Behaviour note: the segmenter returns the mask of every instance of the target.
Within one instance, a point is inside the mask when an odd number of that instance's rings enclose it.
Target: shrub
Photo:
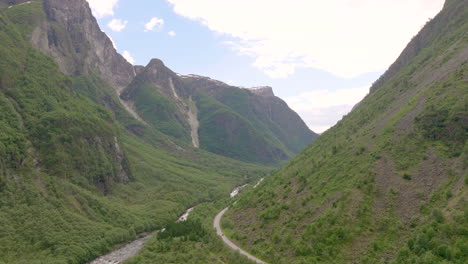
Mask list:
[[[408,180],[408,181],[412,179],[412,175],[408,173],[404,173],[403,178],[403,179]]]

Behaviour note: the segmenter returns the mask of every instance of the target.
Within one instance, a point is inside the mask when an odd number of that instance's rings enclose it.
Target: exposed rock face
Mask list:
[[[153,59],[145,68],[137,67],[138,74],[127,88],[121,93],[121,99],[133,105],[140,116],[157,129],[170,136],[178,138],[195,147],[199,147],[214,153],[247,161],[257,161],[263,163],[271,163],[288,159],[292,154],[300,151],[314,139],[318,136],[310,130],[296,113],[289,108],[285,102],[274,96],[272,87],[260,87],[249,89],[231,86],[223,82],[199,75],[180,75],[167,68],[161,60]]]
[[[41,24],[32,32],[31,42],[35,47],[48,55],[52,56],[57,62],[62,72],[72,76],[91,73],[89,71],[97,71],[101,76],[105,80],[120,92],[129,84],[135,75],[135,71],[132,65],[125,60],[121,55],[117,53],[110,39],[105,33],[101,31],[94,17],[88,4],[85,0],[44,0],[44,10],[49,21]]]
[[[107,35],[101,31],[97,22],[93,16],[86,0],[43,0],[43,6],[46,17],[32,32],[30,41],[34,47],[55,59],[61,71],[70,76],[86,76],[96,74],[114,88],[122,104],[129,113],[144,125],[148,125],[175,139],[176,144],[183,146],[187,144],[220,154],[249,161],[245,156],[246,152],[253,158],[259,156],[258,161],[268,163],[288,159],[293,153],[297,153],[314,139],[317,135],[310,131],[301,119],[280,99],[275,96],[271,87],[260,87],[249,89],[234,87],[220,81],[197,75],[181,76],[167,68],[161,60],[153,59],[146,67],[130,65],[116,50]],[[207,96],[214,100],[216,109],[209,109],[208,105],[200,102]],[[249,140],[241,150],[236,148],[246,136]],[[141,135],[142,130],[132,126],[133,132]],[[223,150],[235,148],[232,155]],[[216,142],[215,147],[208,147],[207,143]],[[218,127],[220,131],[215,131],[212,126]],[[214,116],[212,110],[220,111]]]
[[[116,163],[119,164],[118,170],[117,173],[117,181],[121,183],[127,183],[129,180],[129,171],[128,162],[125,155],[124,151],[122,149],[117,137],[114,137],[114,146],[116,155],[115,158]]]
[[[122,93],[120,97],[125,104],[131,104],[135,106],[135,110],[151,125],[155,128],[168,135],[182,140],[187,142],[191,142],[194,147],[199,147],[198,132],[198,122],[196,105],[191,102],[190,95],[191,95],[178,75],[164,65],[162,61],[158,59],[152,59],[146,67],[137,67],[138,73],[128,87]]]
[[[118,95],[129,84],[135,75],[134,67],[118,54],[108,36],[100,30],[99,26],[86,0],[43,0],[43,9],[46,15],[46,19],[39,23],[32,32],[30,42],[35,48],[52,57],[58,64],[60,71],[72,77],[81,76],[91,76],[95,73],[114,88]],[[98,150],[105,150],[106,155],[113,160],[114,168],[112,175],[104,175],[95,183],[105,192],[109,191],[109,182],[114,181],[124,183],[128,182],[131,174],[127,159],[117,137],[108,139],[98,138],[88,143]],[[138,120],[138,117],[129,106],[125,105],[131,114]]]
[[[121,97],[125,100],[129,99],[129,94],[139,87],[144,84],[151,84],[158,88],[161,92],[167,96],[175,99],[178,97],[188,97],[189,93],[186,90],[183,83],[178,76],[178,75],[164,65],[162,61],[158,59],[152,59],[146,67],[142,68],[138,67],[138,75],[134,78],[129,87],[122,93]]]
[[[135,65],[134,67],[135,73],[136,75],[141,73],[145,68],[145,66],[139,65]]]
[[[440,14],[426,24],[422,30],[412,39],[394,63],[390,67],[374,84],[371,88],[371,92],[376,90],[393,77],[415,57],[420,52],[427,46],[428,46],[435,36],[442,34],[450,29],[449,22],[451,18],[460,16],[463,11],[463,6],[468,5],[468,1],[446,0],[443,9]],[[456,8],[447,8],[452,5]]]
[[[261,86],[263,87],[259,87],[247,88],[248,91],[257,95],[265,97],[273,97],[275,96],[273,91],[272,87],[266,86]]]

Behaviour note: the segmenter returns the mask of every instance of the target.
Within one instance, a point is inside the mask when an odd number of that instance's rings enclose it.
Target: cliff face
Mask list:
[[[179,144],[183,145],[191,142],[193,147],[198,147],[198,128],[195,122],[192,121],[192,112],[197,112],[190,103],[190,95],[180,78],[175,73],[165,66],[161,60],[154,59],[145,67],[138,69],[138,73],[127,88],[122,93],[120,97],[124,103],[132,105],[137,113],[152,127],[169,136],[177,139]]]
[[[261,86],[263,87],[259,87],[247,88],[248,91],[257,95],[265,97],[273,97],[275,96],[273,91],[272,87],[266,86]]]
[[[2,62],[0,66],[0,97],[2,112],[1,124],[0,163],[15,173],[19,170],[31,170],[31,173],[44,172],[88,188],[97,187],[104,193],[109,193],[113,182],[126,183],[131,179],[131,174],[127,158],[121,146],[121,141],[116,123],[105,109],[76,94],[72,80],[59,71],[51,58],[33,49],[25,38],[31,34],[30,30],[34,25],[23,26],[32,21],[39,21],[45,17],[41,9],[41,3],[34,1],[23,5],[19,5],[0,11],[1,54]]]
[[[139,234],[160,229],[188,207],[201,202],[218,200],[225,196],[234,186],[270,169],[240,162],[203,151],[184,150],[174,144],[175,134],[163,135],[145,123],[133,118],[119,101],[117,87],[122,87],[129,83],[128,78],[118,79],[106,74],[119,74],[119,69],[126,71],[133,69],[115,53],[110,42],[99,32],[84,1],[34,1],[9,7],[3,0],[0,4],[0,255],[0,263],[86,263],[133,239]],[[177,108],[164,92],[153,93],[158,88],[150,86],[149,92],[165,99],[143,107],[169,107],[169,114],[176,112]],[[31,46],[31,35],[38,45]],[[159,83],[156,78],[150,83]],[[169,121],[177,118],[169,116]]]
[[[85,74],[89,74],[93,71],[97,71],[101,77],[115,88],[119,92],[129,84],[135,75],[135,71],[132,65],[125,60],[121,55],[117,53],[111,41],[106,34],[101,31],[96,20],[93,16],[86,0],[44,0],[43,3],[45,12],[47,16],[47,21],[44,21],[34,29],[31,35],[31,42],[37,49],[54,58],[59,65],[61,71],[68,75],[74,76]]]
[[[183,148],[190,147],[201,148],[222,155],[246,161],[252,161],[264,163],[275,163],[289,158],[310,143],[317,135],[310,131],[301,119],[280,99],[275,97],[271,87],[261,87],[250,89],[243,89],[227,85],[219,81],[196,75],[180,76],[165,66],[162,61],[154,59],[145,67],[131,65],[116,51],[110,39],[100,29],[85,0],[43,0],[44,17],[37,20],[29,36],[30,42],[34,47],[54,59],[63,73],[72,77],[76,91],[111,110],[118,121],[131,132],[144,137],[146,129],[159,131],[168,136],[170,144],[177,144]]]
[[[291,110],[281,99],[275,97],[271,87],[262,87],[251,89],[246,89],[230,86],[222,82],[206,77],[195,75],[181,76],[168,69],[161,60],[153,59],[145,68],[138,67],[138,73],[131,83],[121,94],[121,99],[129,104],[133,105],[138,114],[152,126],[165,134],[177,138],[181,144],[187,144],[207,150],[214,153],[242,160],[266,163],[273,163],[285,160],[301,150],[314,139],[317,135],[310,131],[298,115]]]
[[[189,95],[188,91],[185,88],[179,77],[173,71],[166,67],[162,61],[158,59],[152,59],[149,64],[145,67],[138,70],[139,73],[133,79],[129,86],[121,96],[123,99],[127,99],[133,91],[142,85],[146,84],[150,84],[156,86],[159,90],[162,93],[166,96],[175,99],[178,97],[188,97]]]

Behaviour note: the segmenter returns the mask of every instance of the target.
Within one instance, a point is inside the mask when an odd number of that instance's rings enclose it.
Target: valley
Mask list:
[[[468,42],[465,34],[468,30],[468,5],[466,1],[446,1],[443,10],[416,35],[389,70],[371,87],[371,92],[346,116],[335,126],[323,134],[303,152],[271,176],[266,178],[262,185],[247,193],[227,211],[222,220],[221,226],[229,239],[252,254],[271,263],[462,263],[467,261],[466,246],[468,239],[465,232],[467,225],[467,175],[468,83]]]
[[[372,86],[368,95],[335,125],[318,136],[288,104],[296,103],[291,97],[284,100],[275,95],[278,90],[268,86],[246,88],[195,74],[178,74],[160,59],[152,58],[146,66],[134,65],[117,51],[115,43],[102,29],[87,0],[0,0],[0,264],[163,264],[167,263],[242,264],[365,263],[415,264],[444,263],[463,264],[468,261],[468,69],[468,0],[446,0],[443,9],[414,36],[398,58]],[[300,107],[325,116],[319,109],[297,103]],[[170,31],[166,38],[173,39],[177,33]]]

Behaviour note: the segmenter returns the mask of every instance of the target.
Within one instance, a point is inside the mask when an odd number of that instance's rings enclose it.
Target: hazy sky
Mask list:
[[[174,71],[184,74],[192,73],[206,76],[239,86],[272,86],[276,94],[285,100],[315,132],[322,132],[332,126],[367,94],[370,86],[398,56],[404,47],[429,19],[435,16],[443,6],[444,0],[224,0],[88,0],[101,27],[113,40],[118,51],[131,63],[145,66],[151,58],[160,58]]]

